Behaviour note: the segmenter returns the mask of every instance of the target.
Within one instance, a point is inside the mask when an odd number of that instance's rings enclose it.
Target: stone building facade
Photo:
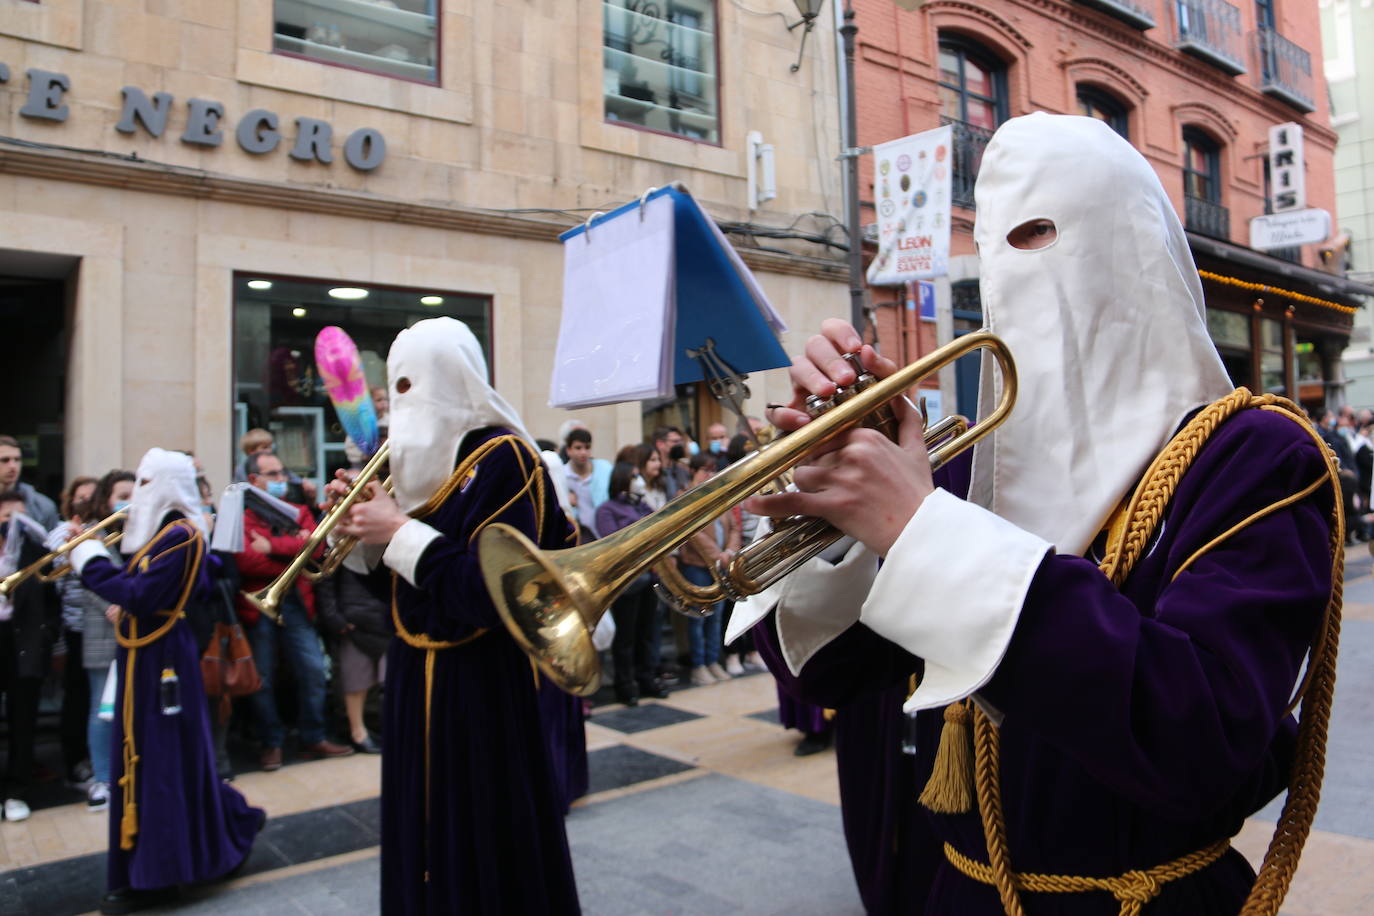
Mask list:
[[[1250,249],[1249,221],[1268,212],[1273,195],[1267,167],[1270,126],[1296,122],[1303,130],[1307,206],[1334,211],[1333,153],[1336,143],[1320,73],[1322,52],[1316,4],[1301,0],[1104,0],[929,0],[910,12],[888,0],[857,0],[859,143],[868,146],[948,123],[955,129],[951,275],[937,283],[936,322],[917,322],[906,289],[872,289],[885,349],[910,357],[981,323],[972,240],[972,185],[979,157],[992,129],[1008,117],[1040,110],[1058,113],[1089,113],[1111,123],[1153,164],[1184,222],[1207,295],[1211,330],[1236,385],[1289,394],[1310,407],[1341,400],[1340,354],[1350,333],[1352,315],[1371,288],[1325,271],[1318,244],[1266,252]],[[970,366],[944,373],[939,386],[964,412],[972,409],[976,375]],[[861,187],[872,189],[871,162],[866,162]]]
[[[195,450],[215,484],[227,483],[239,431],[270,425],[293,467],[318,477],[343,460],[342,435],[323,404],[308,343],[320,325],[341,324],[353,333],[374,376],[397,329],[429,315],[452,314],[470,321],[488,349],[495,382],[538,435],[552,436],[567,415],[546,406],[561,304],[561,230],[658,186],[681,180],[710,214],[730,230],[767,294],[792,327],[803,331],[843,306],[845,286],[835,215],[840,213],[835,42],[824,21],[800,58],[791,20],[716,0],[0,0],[0,319],[9,329],[0,431],[24,437],[39,484],[50,490],[66,476],[131,465],[149,445]],[[683,392],[676,414],[632,404],[581,411],[603,456],[641,437],[649,419],[704,424],[715,408],[696,392]],[[784,371],[755,375],[753,408],[787,395]],[[759,140],[769,147],[773,196],[750,192],[750,165],[764,166]]]

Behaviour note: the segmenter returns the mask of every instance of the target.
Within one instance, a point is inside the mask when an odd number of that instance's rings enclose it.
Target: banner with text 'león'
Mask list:
[[[949,259],[952,175],[952,128],[947,125],[874,147],[874,198],[878,213],[879,253],[869,266],[867,280],[872,285],[898,285],[911,281],[947,275]]]

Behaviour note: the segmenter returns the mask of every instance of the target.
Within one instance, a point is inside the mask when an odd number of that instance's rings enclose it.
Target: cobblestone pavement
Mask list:
[[[862,913],[844,849],[832,752],[797,759],[792,753],[799,736],[778,727],[773,680],[762,673],[715,686],[674,692],[667,700],[628,709],[612,704],[597,707],[587,727],[592,787],[566,821],[584,910],[587,914],[855,914]],[[378,758],[358,756],[286,767],[276,773],[246,772],[235,783],[272,817],[242,878],[188,894],[174,912],[195,914],[368,913],[377,909]],[[1374,562],[1363,545],[1348,552],[1340,669],[1322,807],[1283,912],[1287,916],[1374,913]],[[91,911],[103,882],[104,818],[87,814],[83,805],[62,804],[38,810],[28,822],[0,826],[0,916],[57,916]],[[1236,844],[1255,863],[1261,857],[1278,813],[1277,803],[1247,822]]]

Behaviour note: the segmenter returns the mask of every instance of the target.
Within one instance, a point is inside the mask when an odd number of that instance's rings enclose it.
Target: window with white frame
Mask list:
[[[714,0],[603,0],[603,48],[604,108],[606,120],[715,144],[720,144],[716,8]]]
[[[278,53],[302,57],[338,66],[428,83],[438,83],[437,25],[439,0],[274,0],[274,50]]]

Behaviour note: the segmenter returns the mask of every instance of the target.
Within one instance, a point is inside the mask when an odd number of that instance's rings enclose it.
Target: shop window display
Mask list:
[[[338,325],[350,335],[359,349],[369,388],[386,387],[385,363],[390,344],[400,330],[422,319],[447,315],[468,323],[490,360],[490,300],[483,296],[425,289],[365,286],[357,284],[237,273],[234,280],[235,306],[234,448],[247,429],[266,428],[273,433],[275,448],[287,467],[300,477],[318,482],[329,479],[336,469],[359,465],[363,458],[347,439],[314,365],[314,339],[323,326]],[[236,467],[243,457],[236,451],[232,458]]]
[[[603,0],[603,44],[605,120],[628,124],[719,145],[719,131],[716,44],[716,9],[712,0]]]
[[[277,52],[300,56],[328,63],[429,83],[438,83],[437,29],[439,0],[274,0],[274,48]]]

